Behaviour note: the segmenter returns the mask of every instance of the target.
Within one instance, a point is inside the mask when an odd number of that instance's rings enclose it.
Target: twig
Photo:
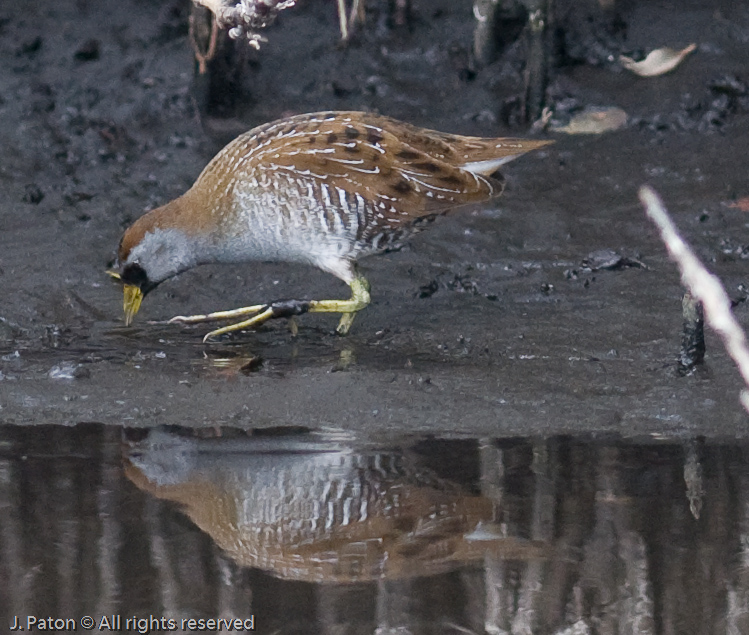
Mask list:
[[[195,15],[191,14],[189,20],[189,38],[198,64],[199,74],[202,75],[207,72],[207,63],[213,59],[216,53],[218,36],[218,22],[214,14],[211,14],[211,30],[209,42],[205,53],[202,52],[198,43],[195,26]]]
[[[344,43],[348,41],[357,23],[363,24],[365,19],[364,4],[364,0],[352,0],[352,3],[348,18],[346,16],[346,7],[345,0],[337,0],[339,22],[339,26],[341,34],[341,39]]]
[[[351,9],[349,17],[349,25],[352,26],[356,24],[357,22],[363,24],[364,22],[364,0],[353,0]]]
[[[473,11],[476,22],[476,26],[474,32],[474,41],[473,50],[477,61],[484,65],[491,63],[496,55],[497,42],[496,33],[496,16],[500,6],[498,0],[475,0],[473,7]]]
[[[552,0],[523,0],[524,5],[528,11],[528,21],[526,30],[527,50],[527,56],[525,73],[524,108],[525,121],[530,123],[535,121],[541,117],[548,83],[549,39],[548,33],[549,19],[549,6]]]
[[[685,375],[690,372],[704,361],[705,352],[704,329],[704,312],[701,303],[687,290],[684,294],[682,300],[682,312],[683,320],[681,350],[679,356],[680,371]]]
[[[643,185],[639,192],[639,196],[648,216],[656,225],[671,257],[677,264],[680,270],[682,282],[703,306],[707,324],[716,331],[729,354],[736,364],[745,384],[749,389],[749,350],[744,332],[732,314],[730,300],[718,278],[708,271],[681,237],[658,196],[652,188]],[[743,406],[749,413],[749,390],[743,390],[740,398]]]
[[[395,0],[394,13],[394,17],[393,21],[396,27],[402,27],[407,25],[409,21],[409,16],[411,11],[410,4],[410,0]]]
[[[343,41],[347,41],[349,36],[348,33],[348,23],[346,17],[346,11],[345,0],[338,0],[337,4],[338,8],[339,26],[341,34],[341,38]]]

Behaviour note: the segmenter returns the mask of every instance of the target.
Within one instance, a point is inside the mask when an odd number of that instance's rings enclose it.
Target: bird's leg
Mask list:
[[[214,312],[206,315],[178,316],[171,319],[168,323],[179,323],[190,324],[229,319],[250,315],[248,319],[211,331],[204,337],[204,341],[226,333],[254,327],[274,318],[288,318],[305,313],[342,313],[337,332],[343,336],[348,333],[356,313],[370,303],[369,284],[365,278],[357,273],[349,285],[352,291],[352,297],[348,300],[284,300],[267,304],[250,306],[227,311]]]
[[[346,335],[350,329],[356,313],[367,306],[370,302],[370,285],[368,281],[357,272],[356,277],[351,281],[350,286],[352,293],[352,297],[348,300],[332,300],[310,301],[309,312],[324,312],[341,313],[342,315],[336,330],[340,335]]]

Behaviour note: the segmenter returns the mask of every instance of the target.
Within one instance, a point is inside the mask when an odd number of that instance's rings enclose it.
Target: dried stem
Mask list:
[[[201,50],[198,42],[198,38],[196,34],[195,15],[191,14],[189,20],[189,37],[198,65],[198,72],[202,75],[207,72],[207,63],[212,60],[215,56],[217,48],[218,34],[218,23],[215,15],[211,15],[211,31],[208,45],[205,53]]]
[[[349,36],[348,31],[348,23],[346,17],[346,11],[345,0],[337,0],[338,8],[339,26],[341,34],[341,38],[343,41],[347,41]]]
[[[395,0],[393,12],[394,10],[393,22],[396,27],[403,27],[407,25],[409,21],[409,16],[411,11],[410,4],[410,0]]]
[[[704,312],[701,303],[687,290],[684,294],[682,300],[682,314],[683,318],[682,339],[679,362],[681,372],[687,373],[703,362],[705,354],[704,329]]]
[[[680,270],[682,282],[703,306],[707,324],[719,335],[728,353],[736,364],[744,380],[745,385],[749,388],[749,350],[744,332],[732,314],[730,300],[718,278],[708,271],[681,237],[658,196],[652,188],[645,186],[639,190],[639,196],[648,216],[656,225],[671,257],[677,264]],[[749,391],[743,390],[740,398],[745,409],[749,412]]]
[[[364,0],[352,0],[352,3],[348,18],[346,16],[347,10],[345,0],[337,0],[339,22],[339,26],[341,34],[341,41],[347,42],[357,24],[363,24],[365,19],[364,6]]]
[[[524,0],[524,4],[528,12],[528,21],[526,33],[526,39],[528,43],[528,49],[525,73],[524,114],[526,122],[531,123],[539,119],[542,115],[548,79],[549,67],[549,25],[551,0]]]

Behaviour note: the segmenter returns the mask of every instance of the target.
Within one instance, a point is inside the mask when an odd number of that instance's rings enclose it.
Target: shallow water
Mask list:
[[[171,618],[177,633],[182,619],[241,618],[260,633],[739,633],[748,630],[749,444],[565,437],[488,439],[367,438],[337,431],[200,431],[179,428],[136,430],[90,424],[76,427],[0,428],[0,614],[27,626],[27,617],[117,619],[126,633],[126,619]],[[133,621],[129,631],[145,630],[146,622]]]

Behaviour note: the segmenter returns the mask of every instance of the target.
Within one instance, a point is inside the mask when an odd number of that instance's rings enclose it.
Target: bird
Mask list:
[[[268,320],[310,313],[340,313],[337,333],[347,335],[357,312],[370,304],[370,285],[356,264],[362,256],[399,248],[409,236],[424,228],[433,219],[457,207],[486,202],[500,195],[505,183],[497,168],[525,153],[546,146],[551,140],[471,137],[425,129],[373,112],[331,111],[295,115],[258,126],[232,140],[209,162],[187,193],[143,215],[125,230],[120,242],[113,276],[123,282],[125,325],[130,325],[144,297],[167,279],[202,264],[271,261],[306,263],[338,277],[351,288],[350,300],[282,300],[200,315],[173,317],[169,323],[191,324],[221,320],[234,322],[209,332],[203,341],[231,332],[255,327]]]

